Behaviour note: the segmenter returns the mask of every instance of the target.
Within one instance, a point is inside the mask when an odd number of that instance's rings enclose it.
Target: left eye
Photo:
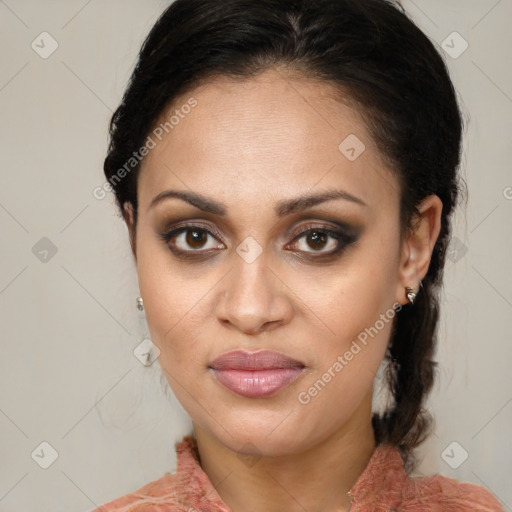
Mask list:
[[[342,245],[343,233],[326,229],[313,228],[303,232],[294,239],[298,241],[304,240],[302,244],[299,243],[299,250],[303,252],[308,252],[334,253]],[[311,251],[307,250],[307,248],[314,249]]]

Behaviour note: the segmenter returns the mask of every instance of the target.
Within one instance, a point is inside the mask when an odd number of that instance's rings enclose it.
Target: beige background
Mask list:
[[[122,94],[143,38],[168,2],[153,0],[0,0],[0,36],[2,51],[0,74],[1,141],[0,236],[2,263],[0,267],[0,321],[2,332],[0,368],[0,512],[84,512],[175,470],[174,443],[190,430],[190,421],[172,396],[166,397],[160,384],[159,366],[145,368],[132,354],[146,333],[135,308],[137,283],[125,228],[115,210],[112,195],[96,200],[92,191],[105,182],[101,170],[107,143],[107,123]],[[510,320],[512,316],[512,222],[511,120],[512,116],[511,34],[512,2],[508,0],[406,0],[404,6],[419,25],[439,46],[455,30],[470,44],[467,50],[456,58],[446,55],[468,122],[463,170],[469,186],[469,205],[459,209],[455,225],[456,244],[447,267],[439,352],[440,376],[430,402],[437,418],[435,434],[422,446],[421,474],[439,474],[488,486],[512,511],[512,427],[512,389]],[[51,50],[51,40],[40,33],[47,31],[59,46],[46,60],[30,46],[34,39],[39,52]],[[467,450],[469,457],[455,470],[441,456],[447,448],[453,462]],[[59,456],[46,470],[38,465],[51,459],[51,448],[40,443],[47,441]],[[461,50],[462,40],[450,38],[451,53]]]

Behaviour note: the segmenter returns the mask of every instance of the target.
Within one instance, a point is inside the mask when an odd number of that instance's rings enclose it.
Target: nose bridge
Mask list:
[[[253,236],[249,236],[242,241],[236,249],[234,257],[234,264],[232,280],[230,286],[236,294],[241,296],[258,294],[251,299],[263,299],[272,287],[268,278],[269,268],[267,268],[269,257],[269,249],[264,249],[260,243]]]
[[[236,253],[233,254],[233,266],[223,292],[223,297],[218,312],[219,318],[226,320],[240,329],[246,331],[256,331],[266,324],[283,318],[284,311],[278,307],[280,292],[278,281],[269,267],[269,249],[264,250],[262,246],[252,237],[247,237],[236,249]]]

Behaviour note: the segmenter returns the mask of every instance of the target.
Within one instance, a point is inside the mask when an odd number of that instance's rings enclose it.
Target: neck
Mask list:
[[[194,427],[202,469],[207,475],[223,501],[234,512],[278,512],[285,510],[292,512],[304,512],[304,510],[316,510],[346,512],[350,509],[351,499],[348,493],[364,470],[376,447],[375,437],[371,423],[371,397],[361,404],[357,413],[348,422],[321,442],[305,450],[286,455],[272,457],[268,456],[244,459],[236,452],[218,442],[212,435],[194,423]]]

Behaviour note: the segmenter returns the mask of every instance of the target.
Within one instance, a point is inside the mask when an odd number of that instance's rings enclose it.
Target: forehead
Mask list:
[[[368,131],[361,113],[339,98],[339,93],[331,84],[287,74],[282,71],[271,70],[249,79],[216,78],[192,90],[173,102],[154,125],[163,127],[167,120],[167,129],[157,138],[153,135],[156,145],[145,158],[142,166],[138,191],[140,208],[147,206],[153,197],[168,188],[190,189],[216,198],[227,204],[233,201],[234,195],[246,204],[258,202],[265,198],[300,195],[307,191],[340,186],[371,204],[397,195],[397,183],[387,168]]]

